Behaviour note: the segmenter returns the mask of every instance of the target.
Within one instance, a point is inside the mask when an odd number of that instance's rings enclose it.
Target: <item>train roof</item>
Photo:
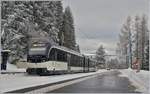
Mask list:
[[[80,53],[70,49],[62,46],[57,46],[53,45],[51,48],[51,49],[54,48],[65,51],[66,52],[79,56],[83,57],[84,56]]]

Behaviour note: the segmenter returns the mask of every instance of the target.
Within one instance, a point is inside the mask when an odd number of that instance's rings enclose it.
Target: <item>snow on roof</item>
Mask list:
[[[90,56],[95,56],[97,54],[93,53],[86,53],[83,55]]]
[[[54,48],[65,51],[66,52],[77,55],[82,57],[83,55],[80,53],[70,49],[62,46],[52,46],[51,49]]]
[[[12,52],[9,50],[1,50],[1,52]]]

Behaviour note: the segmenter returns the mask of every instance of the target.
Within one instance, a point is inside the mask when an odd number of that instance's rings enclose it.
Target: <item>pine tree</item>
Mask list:
[[[99,45],[101,46],[97,49],[96,54],[96,58],[94,58],[98,61],[96,62],[103,63],[105,62],[105,51],[103,45]]]
[[[121,49],[122,53],[121,52],[122,56],[124,56],[125,57],[123,61],[123,62],[127,64],[128,67],[128,63],[126,62],[130,62],[127,60],[130,59],[126,56],[128,56],[128,51],[129,47],[128,49],[129,41],[129,33],[131,30],[130,26],[131,24],[131,17],[129,16],[128,15],[127,20],[123,25],[121,29],[121,33],[119,39],[120,37],[120,46],[122,47],[120,47],[122,50]]]
[[[58,34],[61,24],[60,19],[62,19],[62,15],[61,13],[62,9],[61,2],[59,1],[2,1],[2,22],[1,26],[2,26],[1,30],[2,36],[1,41],[3,50],[4,49],[9,49],[12,51],[11,54],[12,58],[16,59],[23,58],[27,51],[27,48],[29,39],[33,37],[33,32],[37,32],[37,34],[46,36],[47,37],[48,35],[49,40],[56,44],[59,40],[58,38]]]
[[[78,44],[76,47],[76,51],[80,53],[80,46]]]
[[[29,15],[23,12],[24,11],[25,11],[29,8],[25,8],[25,4],[24,6],[23,2],[19,1],[3,1],[2,4],[3,9],[2,10],[3,15],[2,16],[2,21],[3,19],[2,26],[2,30],[3,34],[1,42],[2,42],[2,49],[8,49],[12,51],[11,53],[11,57],[12,56],[16,59],[22,58],[26,51],[25,52],[26,48],[27,40],[28,37],[26,25],[25,23],[26,15]]]
[[[18,59],[23,58],[27,53],[28,46],[32,43],[32,39],[35,37],[39,38],[39,39],[44,37],[45,38],[50,41],[53,45],[57,45],[59,44],[74,50],[78,50],[79,52],[79,47],[76,46],[75,35],[74,24],[73,17],[71,11],[69,7],[66,8],[64,13],[63,14],[63,9],[61,1],[2,1],[2,13],[1,32],[2,36],[1,41],[2,45],[2,49],[8,49],[12,51],[11,54],[12,61]]]
[[[148,56],[147,51],[148,53],[147,49],[149,49],[148,40],[149,42],[148,34],[149,36],[148,31],[149,33],[148,29],[146,17],[145,15],[142,17],[141,17],[137,15],[132,20],[130,17],[130,21],[128,17],[126,24],[124,24],[121,30],[121,34],[119,35],[120,39],[119,45],[118,45],[121,51],[121,56],[126,56],[128,56],[129,46],[128,48],[129,44],[129,31],[131,31],[131,36],[132,36],[130,41],[131,41],[133,51],[131,51],[132,55],[133,58],[134,56],[134,58],[139,60],[140,61],[142,66],[140,67],[143,69],[148,69],[148,67],[147,67],[149,62],[146,63],[146,61],[148,61],[146,57]],[[126,61],[128,62],[128,58],[126,57]]]
[[[144,57],[145,61],[143,65],[144,65],[143,68],[144,69],[149,70],[149,40],[147,40],[146,43],[145,52],[145,56]]]
[[[42,2],[36,1],[38,4],[37,8],[39,8],[37,11],[37,13],[41,14],[41,16],[37,15],[39,16],[34,16],[38,19],[36,21],[38,29],[40,29],[40,31],[46,32],[49,36],[50,40],[54,40],[52,41],[58,43],[59,39],[58,41],[58,35],[59,29],[57,27],[57,23],[55,15],[57,10],[56,9],[56,4],[54,4],[58,1],[40,1]]]
[[[140,48],[141,58],[141,62],[142,64],[141,69],[148,69],[148,65],[149,66],[147,63],[149,62],[145,62],[149,60],[145,60],[148,58],[144,58],[147,56],[145,56],[147,52],[145,51],[146,47],[148,49],[150,48],[145,46],[150,46],[146,44],[148,43],[145,43],[150,40],[146,37],[148,37],[147,34],[149,35],[148,32],[148,27],[147,20],[145,15],[144,14],[141,18],[140,24],[141,23],[140,27],[140,31],[141,31],[139,35],[140,35],[140,45],[141,43]]]
[[[57,1],[56,4],[57,7],[56,8],[57,11],[55,15],[56,16],[57,26],[58,30],[59,29],[58,35],[59,41],[59,45],[63,46],[64,44],[64,38],[63,25],[63,20],[64,22],[63,15],[63,9],[61,1]]]
[[[65,8],[64,17],[63,27],[64,35],[64,46],[69,48],[73,50],[77,49],[76,48],[75,33],[74,24],[73,17],[71,11],[69,7],[67,7]]]

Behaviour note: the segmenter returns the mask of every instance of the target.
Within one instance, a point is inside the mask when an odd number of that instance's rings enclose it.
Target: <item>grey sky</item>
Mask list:
[[[125,21],[127,16],[129,15],[133,16],[137,14],[140,15],[144,13],[144,14],[148,14],[148,4],[149,0],[63,0],[63,5],[66,6],[70,6],[71,9],[74,17],[76,34],[77,42],[80,46],[81,52],[84,53],[94,53],[101,43],[104,46],[109,54],[115,54],[116,44],[118,40],[118,34],[119,34],[122,23]]]

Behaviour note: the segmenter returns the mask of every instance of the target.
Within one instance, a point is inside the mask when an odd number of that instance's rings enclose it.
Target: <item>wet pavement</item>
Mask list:
[[[135,88],[136,89],[132,84],[131,86],[131,83],[128,78],[124,77],[119,77],[120,72],[116,71],[117,70],[113,71],[112,70],[107,72],[106,73],[101,75],[102,74],[100,74],[95,77],[82,81],[81,82],[66,86],[62,88],[57,89],[52,91],[47,92],[49,93],[137,93],[139,92],[135,92]]]

